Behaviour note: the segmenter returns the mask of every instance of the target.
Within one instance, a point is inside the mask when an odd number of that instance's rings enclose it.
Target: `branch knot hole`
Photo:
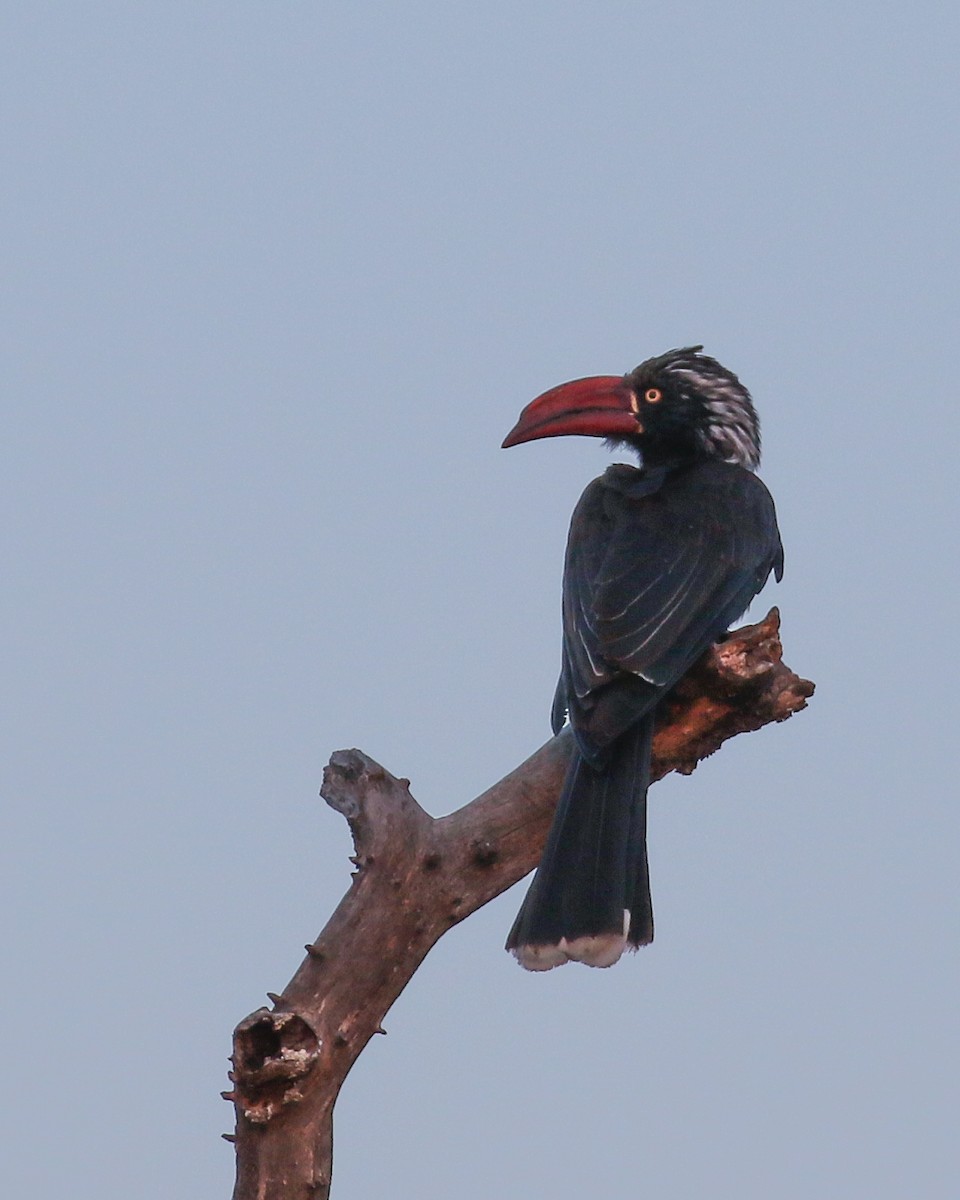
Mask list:
[[[264,1008],[252,1014],[237,1027],[234,1034],[234,1077],[239,1098],[245,1117],[256,1123],[267,1123],[283,1106],[300,1100],[301,1092],[293,1085],[311,1070],[319,1055],[320,1043],[315,1033],[305,1020],[296,1013],[286,1011],[272,1012]]]

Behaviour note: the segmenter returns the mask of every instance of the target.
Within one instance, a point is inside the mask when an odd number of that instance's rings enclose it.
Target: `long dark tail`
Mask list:
[[[609,966],[618,960],[626,946],[636,948],[653,940],[653,918],[646,844],[646,798],[649,779],[653,718],[650,714],[613,744],[603,769],[593,768],[576,752],[571,762],[540,864],[505,945],[528,970],[546,970],[572,959],[596,966]]]

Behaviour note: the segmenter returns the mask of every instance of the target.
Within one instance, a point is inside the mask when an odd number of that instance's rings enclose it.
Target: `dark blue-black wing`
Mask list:
[[[553,717],[555,725],[565,706],[585,756],[596,760],[606,745],[642,716],[746,608],[772,571],[782,572],[782,552],[772,500],[763,484],[748,470],[729,464],[709,461],[673,474],[651,478],[630,467],[614,467],[587,488],[572,518],[564,575],[563,604],[563,670]]]

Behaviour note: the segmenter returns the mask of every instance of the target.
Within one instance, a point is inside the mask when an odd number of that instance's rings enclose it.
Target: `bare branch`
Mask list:
[[[335,1100],[349,1069],[372,1036],[382,1032],[383,1018],[434,943],[449,929],[522,877],[537,864],[573,745],[567,729],[489,790],[450,816],[432,819],[410,795],[408,779],[397,779],[358,750],[338,751],[325,770],[321,795],[349,821],[354,840],[356,868],[350,888],[281,996],[240,1023],[234,1033],[233,1091],[223,1094],[236,1105],[237,1181],[233,1200],[327,1200],[332,1166],[332,1116]],[[782,665],[778,612],[774,608],[763,622],[737,631],[709,652],[675,689],[661,712],[654,742],[653,779],[674,771],[686,774],[730,737],[784,719],[803,708],[814,687]]]

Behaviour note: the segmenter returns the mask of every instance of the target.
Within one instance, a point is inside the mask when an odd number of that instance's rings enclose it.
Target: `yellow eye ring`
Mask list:
[[[657,388],[648,388],[644,394],[644,398],[647,403],[658,403],[662,398],[662,391]]]

